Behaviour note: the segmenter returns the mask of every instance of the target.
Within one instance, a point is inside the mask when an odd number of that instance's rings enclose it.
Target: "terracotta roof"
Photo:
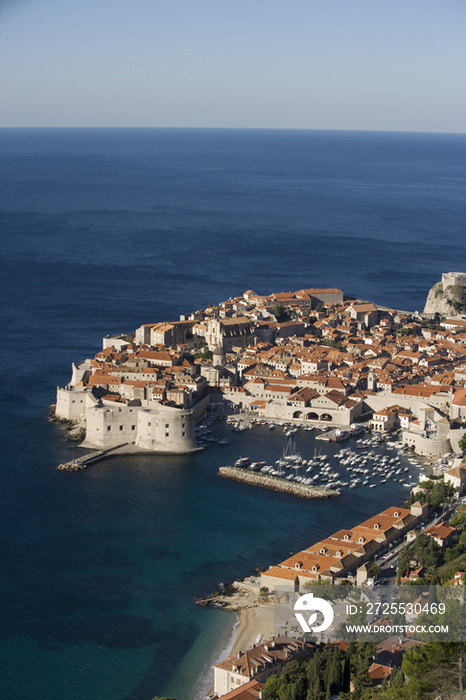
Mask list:
[[[444,540],[456,532],[456,529],[443,523],[438,523],[440,524],[428,527],[425,531],[427,535],[437,539]]]
[[[452,403],[454,405],[462,406],[466,406],[466,389],[463,388],[456,391],[453,398]]]
[[[220,700],[258,700],[261,696],[261,692],[265,685],[255,680],[253,680],[246,683],[224,695],[222,695]]]
[[[282,578],[288,581],[295,581],[299,574],[299,570],[295,569],[288,569],[277,566],[272,566],[268,570],[261,575],[265,576],[269,576],[278,578]]]
[[[376,663],[372,663],[368,671],[368,675],[370,679],[373,683],[376,682],[381,682],[384,678],[388,678],[392,673],[392,669],[391,667]]]
[[[279,661],[287,661],[302,653],[310,652],[314,649],[313,645],[291,637],[285,636],[279,636],[234,655],[215,665],[216,668],[229,671],[234,671],[243,676],[250,678],[265,669],[275,665]]]
[[[280,563],[280,567],[292,568],[296,573],[303,572],[313,572],[314,567],[319,574],[324,570],[333,566],[341,566],[341,558],[334,556],[329,556],[322,554],[308,551],[302,551],[292,556]]]

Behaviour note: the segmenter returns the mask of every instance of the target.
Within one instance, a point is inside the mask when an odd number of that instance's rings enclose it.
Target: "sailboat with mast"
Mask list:
[[[295,441],[290,437],[286,446],[283,451],[283,459],[287,461],[293,461],[300,460],[301,456],[297,450]]]

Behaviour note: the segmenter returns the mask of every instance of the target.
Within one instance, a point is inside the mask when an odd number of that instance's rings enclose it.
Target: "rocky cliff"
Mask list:
[[[444,317],[453,317],[466,314],[466,286],[457,284],[447,286],[441,281],[433,286],[429,292],[424,310],[425,314],[433,314],[437,313]]]

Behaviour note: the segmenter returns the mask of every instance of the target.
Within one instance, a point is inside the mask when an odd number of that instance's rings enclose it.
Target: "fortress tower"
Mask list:
[[[448,286],[466,286],[466,273],[462,272],[450,272],[442,274],[442,285],[444,292]]]

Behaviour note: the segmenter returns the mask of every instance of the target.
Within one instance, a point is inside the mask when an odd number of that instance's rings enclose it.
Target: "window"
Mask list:
[[[119,427],[120,432],[121,431],[123,430],[123,426],[121,424]]]
[[[107,426],[107,431],[111,431],[111,426]]]
[[[185,423],[183,423],[182,426],[182,428],[185,428]]]
[[[135,425],[132,425],[131,428],[131,430],[135,430]]]
[[[182,432],[182,436],[185,437],[185,432]]]
[[[169,428],[169,424],[165,424],[165,428]]]
[[[169,437],[169,433],[167,431],[165,434],[165,437]]]
[[[151,426],[151,422],[148,422],[148,426]]]

